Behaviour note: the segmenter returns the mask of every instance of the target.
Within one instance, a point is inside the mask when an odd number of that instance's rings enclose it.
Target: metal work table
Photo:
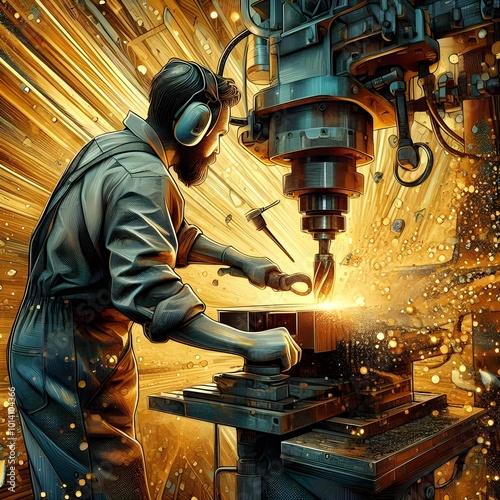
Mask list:
[[[238,500],[260,500],[266,497],[264,493],[263,475],[268,467],[269,457],[264,456],[270,450],[274,455],[274,459],[279,459],[281,436],[307,427],[344,412],[349,403],[348,396],[339,397],[332,395],[321,400],[301,400],[292,396],[280,401],[262,401],[245,399],[250,405],[235,404],[239,397],[221,393],[214,382],[179,391],[148,396],[148,409],[209,422],[215,424],[216,455],[214,461],[215,475],[214,482],[215,498],[218,498],[218,482],[219,472],[236,471],[236,490]],[[238,462],[236,468],[218,467],[218,424],[237,428],[237,442]],[[282,409],[269,409],[269,407]]]
[[[283,435],[301,429],[339,414],[345,410],[348,403],[348,396],[340,397],[333,396],[327,399],[318,401],[302,400],[293,400],[293,407],[279,411],[275,410],[229,403],[224,400],[224,395],[220,394],[215,384],[208,384],[192,388],[199,393],[204,392],[204,396],[214,396],[211,400],[185,394],[194,394],[188,390],[157,394],[148,396],[149,404],[149,409],[232,427],[276,435]],[[219,401],[213,399],[219,395]]]
[[[214,382],[170,393],[162,393],[148,396],[149,409],[212,423],[219,424],[236,428],[238,435],[238,464],[236,468],[224,467],[222,472],[231,471],[236,472],[237,500],[257,500],[266,499],[262,477],[265,473],[266,460],[261,457],[267,447],[274,449],[274,457],[282,460],[287,471],[339,484],[339,498],[360,499],[372,498],[383,491],[385,498],[400,498],[401,491],[412,486],[422,489],[426,485],[427,489],[422,498],[433,498],[432,471],[455,456],[466,454],[476,440],[476,421],[485,411],[476,407],[467,412],[462,408],[446,406],[445,395],[416,394],[413,402],[383,414],[385,418],[378,420],[350,419],[350,425],[345,425],[346,419],[338,416],[349,408],[353,395],[336,396],[332,395],[321,400],[302,400],[290,397],[281,401],[267,402],[250,399],[248,405],[236,404],[234,396],[221,393]],[[440,408],[440,417],[435,419],[436,429],[430,429],[431,416],[423,417],[424,406]],[[218,499],[218,460],[216,456],[214,488]],[[371,428],[384,425],[386,431],[380,435],[372,435]],[[258,407],[269,405],[282,410]],[[373,443],[377,443],[378,449],[374,452]],[[416,481],[425,476],[427,481]]]

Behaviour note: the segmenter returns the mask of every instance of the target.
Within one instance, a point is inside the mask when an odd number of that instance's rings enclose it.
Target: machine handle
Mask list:
[[[423,183],[429,176],[432,170],[433,164],[433,155],[432,151],[428,145],[424,143],[414,143],[411,147],[415,151],[416,161],[418,165],[420,157],[418,153],[419,148],[423,150],[426,154],[427,158],[427,162],[424,169],[423,173],[419,177],[413,181],[409,182],[402,179],[399,173],[399,168],[406,170],[414,170],[418,167],[411,168],[406,165],[402,164],[397,159],[394,169],[394,175],[398,183],[406,187],[414,187],[419,185]]]
[[[311,279],[308,275],[301,273],[296,273],[291,275],[283,273],[271,273],[267,276],[266,283],[271,288],[276,291],[291,291],[296,294],[302,296],[308,295],[312,290],[312,283]]]
[[[266,285],[276,291],[291,291],[296,294],[302,296],[308,295],[312,290],[312,282],[310,277],[303,273],[296,273],[291,275],[284,273],[272,272],[267,275],[266,280]],[[232,267],[227,268],[221,268],[217,271],[219,276],[223,276],[227,274],[238,277],[247,277],[240,269]]]

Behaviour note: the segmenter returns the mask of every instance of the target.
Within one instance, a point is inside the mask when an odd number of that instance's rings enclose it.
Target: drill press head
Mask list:
[[[293,105],[274,114],[270,121],[270,137],[275,139],[269,142],[270,157],[273,162],[291,166],[291,172],[283,177],[283,191],[286,196],[297,200],[299,211],[302,217],[301,229],[318,241],[319,247],[314,259],[314,290],[316,301],[321,302],[330,301],[334,282],[334,259],[330,251],[330,242],[347,227],[345,217],[349,210],[349,198],[360,196],[363,192],[364,180],[357,167],[373,161],[373,118],[356,104],[338,101],[334,95],[297,106]]]
[[[396,126],[396,112],[389,86],[395,80],[408,80],[438,59],[439,45],[430,35],[429,15],[405,0],[404,8],[398,2],[350,3],[341,5],[330,1],[314,2],[314,9],[309,9],[309,2],[253,1],[242,0],[241,7],[244,22],[253,37],[251,47],[258,45],[259,51],[249,51],[247,79],[260,85],[269,83],[269,87],[254,94],[254,105],[248,117],[248,125],[240,131],[240,143],[265,163],[284,165],[291,169],[282,182],[284,195],[297,200],[302,219],[302,229],[318,241],[319,249],[314,260],[314,288],[317,301],[329,301],[333,289],[334,260],[329,248],[332,240],[346,229],[345,217],[349,210],[349,199],[363,194],[363,177],[356,169],[374,160],[373,129]]]
[[[268,154],[271,162],[289,167],[291,171],[283,177],[283,192],[285,196],[296,199],[301,217],[301,229],[318,241],[318,251],[314,259],[314,290],[316,301],[323,302],[331,299],[334,281],[334,259],[330,251],[330,242],[340,233],[346,230],[346,215],[349,211],[349,199],[363,194],[364,176],[357,172],[357,167],[373,161],[373,120],[370,114],[356,104],[338,101],[334,95],[310,98],[298,105],[292,102],[286,103],[269,118]]]

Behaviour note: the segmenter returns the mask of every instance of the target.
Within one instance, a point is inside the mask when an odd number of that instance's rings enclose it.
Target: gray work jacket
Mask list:
[[[123,321],[134,321],[144,325],[146,336],[151,326],[165,333],[157,341],[168,340],[168,332],[183,325],[204,309],[204,305],[189,286],[183,283],[173,268],[187,265],[190,248],[201,231],[196,227],[188,224],[184,218],[184,201],[176,183],[167,170],[167,160],[161,142],[152,128],[135,114],[129,113],[124,122],[125,130],[99,136],[92,142],[79,162],[90,162],[120,141],[144,141],[152,147],[155,154],[143,152],[118,153],[91,168],[70,186],[59,205],[40,253],[30,257],[34,263],[28,280],[27,295],[34,299],[58,298],[90,304],[88,308],[82,307],[82,315],[91,314],[96,302],[101,309],[108,307],[116,309],[123,315]]]

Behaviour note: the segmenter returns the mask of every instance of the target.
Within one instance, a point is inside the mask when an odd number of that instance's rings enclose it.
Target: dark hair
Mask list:
[[[168,62],[161,71],[154,76],[151,84],[149,96],[149,107],[147,121],[155,130],[162,140],[172,136],[172,130],[174,119],[179,111],[193,95],[203,90],[203,77],[199,70],[209,72],[215,77],[217,83],[218,97],[218,102],[210,102],[209,98],[199,100],[209,105],[214,116],[211,127],[215,124],[222,109],[236,105],[239,101],[241,95],[233,79],[222,77],[213,73],[208,69],[198,64],[176,59]]]

